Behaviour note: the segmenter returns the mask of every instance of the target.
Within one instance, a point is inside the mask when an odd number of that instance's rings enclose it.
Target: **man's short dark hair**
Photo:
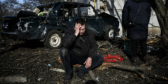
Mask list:
[[[81,25],[85,25],[85,20],[81,18],[77,19],[74,21],[74,27],[76,23],[80,23]]]

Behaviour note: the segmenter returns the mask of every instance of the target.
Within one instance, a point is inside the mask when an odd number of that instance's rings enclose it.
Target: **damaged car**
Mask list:
[[[105,13],[98,14],[92,5],[88,4],[73,2],[59,2],[55,3],[44,5],[37,6],[32,12],[30,11],[21,11],[16,15],[18,16],[4,16],[3,19],[3,30],[1,34],[3,38],[7,38],[21,40],[29,41],[30,40],[38,40],[44,43],[44,47],[45,46],[49,48],[60,48],[62,44],[62,39],[66,30],[70,28],[73,28],[75,19],[80,18],[81,18],[85,19],[86,23],[86,28],[90,29],[91,30],[95,33],[97,39],[110,40],[114,39],[116,34],[119,32],[119,23],[118,19]]]

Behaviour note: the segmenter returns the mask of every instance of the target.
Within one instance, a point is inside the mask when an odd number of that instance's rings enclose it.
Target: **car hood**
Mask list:
[[[14,18],[12,19],[16,18],[25,17],[35,16],[36,18],[37,14],[36,13],[28,11],[21,11],[16,15],[18,16],[10,15],[12,16],[7,15],[2,17],[5,18]]]
[[[118,20],[117,18],[108,14],[103,12],[104,13],[99,14],[100,17],[106,18],[110,18]]]
[[[33,16],[37,16],[37,14],[33,12],[29,11],[20,11],[17,15],[18,19],[20,17],[26,17]]]
[[[17,18],[17,16],[11,16],[5,15],[7,16],[3,16],[3,18]]]

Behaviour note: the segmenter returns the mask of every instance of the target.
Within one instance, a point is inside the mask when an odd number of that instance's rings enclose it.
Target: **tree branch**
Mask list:
[[[140,71],[151,70],[151,67],[137,67],[126,65],[115,63],[104,63],[97,69],[102,70],[105,68],[103,67],[109,67],[121,69],[125,70],[134,71]]]
[[[166,24],[167,20],[166,13],[167,8],[166,10],[166,5],[164,4],[162,0],[149,0],[150,3],[157,16],[160,26],[162,33],[163,34],[165,34],[168,38],[168,31],[164,31],[166,30]],[[166,4],[168,2],[167,0]]]
[[[168,0],[166,0],[166,14],[168,18]]]
[[[166,10],[165,5],[162,0],[154,0],[154,1],[156,4],[156,6],[158,10],[159,13],[160,11],[161,17],[165,18],[165,13],[166,15],[165,10]]]
[[[164,18],[165,14],[166,7],[165,6],[164,2],[161,0],[149,0],[150,3],[152,7],[155,11],[156,13],[156,10],[160,13],[162,18]]]

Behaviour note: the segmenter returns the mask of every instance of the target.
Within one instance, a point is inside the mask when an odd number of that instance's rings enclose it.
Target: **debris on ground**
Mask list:
[[[140,55],[138,55],[137,63],[133,65],[130,61],[130,56],[126,54],[124,50],[124,45],[125,41],[121,36],[120,38],[116,38],[116,40],[110,41],[99,41],[97,42],[99,46],[98,49],[98,54],[105,55],[109,54],[112,55],[119,55],[124,59],[119,63],[106,63],[104,62],[101,66],[94,70],[93,70],[85,75],[86,82],[82,82],[75,76],[74,75],[72,80],[68,82],[64,81],[62,78],[64,75],[64,68],[62,63],[60,59],[59,50],[60,49],[52,49],[52,50],[44,47],[42,43],[35,44],[29,45],[22,41],[7,41],[5,45],[4,42],[0,42],[0,67],[1,65],[0,74],[0,83],[7,83],[12,82],[9,80],[5,80],[4,82],[5,77],[12,77],[9,79],[11,79],[15,80],[14,76],[18,76],[15,78],[22,77],[26,79],[23,81],[19,80],[19,81],[12,81],[16,83],[20,81],[20,82],[21,83],[25,82],[28,84],[80,84],[84,84],[87,82],[92,82],[96,81],[100,84],[137,84],[158,83],[168,83],[168,72],[167,74],[168,68],[168,56],[165,55],[162,50],[160,45],[158,40],[153,40],[158,42],[153,42],[148,41],[148,46],[152,46],[149,48],[153,48],[158,50],[151,50],[147,55],[147,61],[145,64],[139,59]],[[74,65],[74,70],[81,65]]]

